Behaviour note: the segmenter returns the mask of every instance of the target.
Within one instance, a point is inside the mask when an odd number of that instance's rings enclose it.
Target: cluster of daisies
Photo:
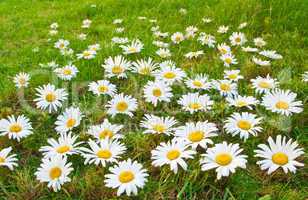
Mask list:
[[[271,112],[281,115],[290,116],[303,110],[301,101],[296,100],[297,95],[289,90],[280,89],[278,81],[269,75],[264,77],[258,76],[250,81],[256,95],[250,96],[239,94],[238,83],[244,78],[239,69],[230,69],[238,63],[232,48],[256,54],[251,58],[254,63],[261,66],[268,66],[274,60],[283,58],[277,51],[262,49],[267,43],[261,38],[255,38],[253,42],[254,46],[244,46],[249,42],[243,32],[231,32],[228,42],[218,43],[214,35],[199,31],[197,27],[191,26],[187,27],[184,32],[178,32],[171,34],[161,31],[159,26],[155,25],[151,29],[154,39],[152,44],[158,48],[155,53],[162,61],[158,62],[152,57],[132,60],[127,55],[140,53],[145,47],[141,40],[135,38],[131,40],[125,37],[113,37],[111,42],[122,51],[121,55],[106,57],[101,66],[104,70],[104,79],[91,82],[88,86],[88,91],[97,96],[106,96],[108,101],[104,108],[111,119],[121,115],[132,119],[139,106],[138,102],[143,101],[156,107],[165,103],[176,102],[184,112],[190,115],[202,112],[212,112],[214,102],[209,93],[216,93],[222,97],[220,101],[226,101],[229,107],[234,107],[236,111],[225,119],[223,127],[226,133],[239,138],[245,142],[249,137],[255,137],[262,132],[262,119],[254,111],[256,106],[260,106]],[[123,142],[125,137],[123,133],[124,125],[116,124],[107,118],[101,123],[89,125],[87,132],[90,136],[88,141],[81,141],[77,133],[73,133],[80,125],[85,116],[78,106],[73,105],[62,109],[62,113],[58,115],[54,125],[56,137],[47,139],[47,144],[39,149],[43,157],[40,165],[35,174],[38,181],[44,182],[55,191],[60,190],[62,185],[71,181],[70,176],[74,170],[70,161],[70,155],[77,154],[84,158],[84,164],[108,167],[109,172],[105,176],[104,180],[106,187],[117,189],[117,194],[136,195],[139,189],[144,187],[148,179],[149,173],[142,164],[129,158],[123,159],[127,150]],[[218,179],[228,176],[239,168],[246,168],[248,157],[239,144],[233,144],[225,141],[215,144],[213,138],[218,137],[221,133],[216,124],[207,120],[203,121],[181,123],[171,116],[164,117],[145,112],[143,118],[139,124],[145,134],[166,135],[167,140],[160,143],[151,152],[152,165],[156,167],[169,166],[172,172],[176,173],[180,170],[188,170],[188,159],[193,159],[200,153],[200,163],[202,171],[215,170]],[[226,68],[221,80],[213,80],[206,74],[197,74],[190,76],[173,61],[169,59],[172,55],[169,46],[178,46],[185,40],[196,41],[206,48],[217,49],[218,57]],[[255,151],[255,157],[259,158],[258,165],[269,174],[281,167],[285,173],[296,172],[297,167],[304,165],[295,159],[304,153],[297,142],[280,135],[269,137],[266,145],[261,143]],[[72,61],[61,67],[53,61],[42,66],[48,66],[62,80],[69,81],[76,77],[79,71],[76,66],[79,59],[88,60],[95,59],[102,47],[98,44],[92,44],[79,53],[75,54],[68,40],[59,39],[53,44],[61,55],[70,57]],[[36,88],[36,98],[33,99],[37,108],[52,113],[58,112],[69,95],[66,90],[49,83]],[[0,135],[19,141],[33,133],[32,123],[25,115],[13,116],[0,120]],[[149,79],[141,91],[142,99],[137,100],[134,96],[122,93],[115,83],[119,79],[126,79],[137,74]],[[8,147],[0,151],[0,166],[5,166],[12,170],[17,166],[17,155],[11,153],[13,147]],[[17,88],[25,88],[29,86],[30,75],[24,72],[17,74],[14,80]],[[183,84],[187,87],[189,92],[177,98],[172,91],[175,84]],[[205,54],[203,50],[196,50],[183,55],[188,59],[198,59]],[[114,19],[115,34],[124,33],[123,19]],[[50,27],[50,35],[54,37],[58,34],[58,23],[53,23]],[[216,34],[228,34],[229,26],[219,26]],[[82,29],[90,29],[92,21],[87,19],[82,22]],[[141,16],[137,19],[155,24],[156,20]],[[243,23],[237,28],[240,31],[246,27],[248,23]],[[211,23],[212,19],[203,17],[202,22]],[[86,41],[86,34],[82,33],[78,38]],[[186,14],[183,9],[180,13]]]

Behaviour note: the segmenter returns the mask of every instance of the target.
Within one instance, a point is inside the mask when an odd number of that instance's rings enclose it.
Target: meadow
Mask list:
[[[304,0],[146,0],[60,0],[0,0],[0,119],[23,114],[32,122],[33,134],[18,141],[0,135],[0,149],[11,146],[18,159],[18,166],[12,170],[0,166],[0,199],[160,199],[267,200],[308,200],[308,125],[307,101],[308,87],[302,76],[308,69],[308,2]],[[269,111],[260,106],[254,107],[253,112],[263,118],[261,125],[263,129],[257,136],[251,136],[245,141],[238,136],[232,136],[224,130],[225,119],[240,109],[229,107],[227,100],[216,91],[208,92],[214,102],[210,112],[200,112],[192,114],[183,111],[177,100],[190,91],[184,84],[176,84],[172,86],[173,99],[170,103],[160,104],[156,107],[143,100],[143,88],[151,78],[128,72],[127,79],[111,79],[119,91],[133,96],[138,101],[138,108],[132,117],[121,115],[112,118],[104,107],[111,98],[107,96],[97,96],[87,90],[90,82],[104,79],[106,74],[102,65],[107,57],[122,54],[122,49],[111,42],[113,37],[126,37],[131,40],[139,38],[145,46],[139,54],[123,55],[129,60],[133,61],[143,58],[152,57],[157,64],[170,59],[190,77],[204,72],[213,80],[222,79],[226,68],[220,59],[216,48],[210,48],[195,41],[185,40],[179,45],[173,45],[170,36],[177,31],[184,33],[187,26],[198,26],[198,32],[204,32],[215,36],[217,43],[228,42],[232,32],[239,32],[238,27],[242,22],[247,22],[247,26],[241,30],[247,38],[249,45],[253,46],[253,38],[262,37],[267,43],[265,49],[274,49],[284,58],[272,61],[270,66],[260,66],[252,62],[250,54],[235,48],[235,54],[238,63],[230,68],[239,70],[244,79],[238,82],[238,93],[255,96],[249,80],[269,74],[279,82],[279,88],[292,91],[297,94],[296,99],[302,102],[303,111],[289,116],[281,115]],[[58,138],[54,125],[58,115],[71,105],[78,106],[84,115],[80,125],[72,130],[73,134],[78,135],[78,141],[86,142],[90,137],[87,132],[90,125],[102,123],[107,117],[114,123],[123,125],[122,133],[126,136],[121,140],[127,149],[121,160],[130,158],[139,162],[148,170],[148,179],[144,187],[138,190],[138,195],[130,197],[123,195],[118,197],[115,189],[105,187],[104,176],[109,172],[107,167],[91,165],[84,165],[84,158],[76,154],[68,157],[74,169],[69,176],[72,180],[64,184],[59,192],[54,192],[44,183],[40,183],[35,175],[43,157],[39,149],[47,144],[48,138]],[[238,169],[234,173],[217,181],[215,170],[202,171],[200,165],[200,154],[186,161],[188,165],[187,170],[179,169],[175,175],[168,166],[158,167],[152,166],[151,153],[161,142],[169,141],[170,136],[156,134],[145,134],[139,124],[147,112],[165,117],[174,116],[181,126],[188,121],[202,121],[207,120],[217,125],[219,136],[212,138],[215,144],[223,141],[238,143],[248,157],[246,169]],[[296,141],[306,152],[296,160],[306,165],[297,169],[295,173],[285,173],[280,169],[269,175],[255,163],[260,159],[254,156],[254,151],[259,144],[266,143],[268,136],[284,135]],[[57,112],[48,113],[37,108],[34,100],[37,92],[35,88],[50,83],[68,91],[68,98]],[[89,45],[99,43],[101,48],[93,59],[78,59],[61,55],[54,45],[61,38],[68,40],[75,55],[86,49]],[[150,28],[155,26],[159,26],[160,30],[170,34],[166,40],[170,45],[171,57],[167,59],[161,58],[156,54],[158,47],[152,44],[155,38]],[[60,80],[51,68],[46,65],[52,61],[63,67],[72,61],[79,71],[76,77],[70,81]],[[13,77],[20,72],[30,73],[29,87],[19,89],[14,86]],[[204,50],[204,55],[197,59],[187,59],[184,55],[189,51]],[[55,22],[59,25],[57,35],[50,35],[50,25]],[[220,25],[230,26],[227,34],[220,34],[216,31]],[[80,28],[84,19],[92,20],[90,28],[86,29]],[[118,27],[125,27],[121,34],[114,30]],[[114,19],[123,19],[122,24],[114,24]],[[81,32],[87,35],[85,40],[80,39]],[[211,22],[205,23],[202,18],[210,18]],[[149,19],[158,20],[150,23]],[[147,19],[139,19],[141,15]],[[200,153],[206,153],[201,148]]]

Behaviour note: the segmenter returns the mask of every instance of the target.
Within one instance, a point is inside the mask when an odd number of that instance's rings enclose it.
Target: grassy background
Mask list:
[[[276,50],[284,56],[283,60],[275,61],[272,66],[263,68],[255,66],[247,55],[239,51],[236,55],[239,61],[238,67],[247,80],[241,82],[240,93],[253,94],[252,90],[247,87],[250,78],[269,73],[280,81],[282,89],[290,89],[298,94],[298,98],[306,104],[308,88],[301,80],[301,75],[308,67],[308,4],[306,0],[220,0],[163,1],[133,0],[76,1],[64,0],[59,1],[29,0],[0,0],[0,118],[13,114],[26,114],[33,121],[34,134],[19,143],[0,137],[0,147],[12,146],[19,159],[19,167],[12,172],[0,167],[0,199],[116,199],[115,191],[104,187],[103,177],[107,170],[99,167],[89,166],[84,167],[82,158],[78,156],[70,157],[75,170],[71,176],[72,182],[65,185],[59,193],[50,192],[44,184],[40,184],[35,180],[34,173],[40,162],[41,156],[38,152],[39,147],[46,144],[47,137],[55,137],[54,122],[57,114],[50,115],[30,109],[36,86],[50,82],[66,88],[68,83],[58,81],[50,71],[39,67],[38,63],[46,63],[54,60],[62,66],[69,62],[52,47],[55,40],[62,37],[69,40],[76,53],[86,48],[88,44],[101,43],[102,49],[95,60],[87,61],[78,61],[74,64],[81,70],[77,78],[73,80],[73,100],[87,115],[80,128],[76,131],[84,141],[89,137],[85,134],[87,125],[101,122],[106,116],[103,106],[107,99],[95,97],[85,90],[88,81],[102,79],[103,71],[100,65],[107,56],[120,54],[120,49],[110,45],[110,39],[115,35],[112,21],[116,18],[123,18],[126,31],[123,35],[132,38],[139,37],[145,44],[146,49],[139,56],[130,56],[131,60],[152,55],[157,61],[161,60],[154,53],[156,49],[151,43],[153,39],[150,30],[152,24],[138,20],[138,15],[157,19],[162,31],[174,32],[183,30],[190,25],[195,25],[202,31],[216,35],[218,42],[226,41],[227,37],[216,34],[217,26],[222,25],[230,25],[233,32],[241,22],[247,21],[249,25],[243,31],[250,40],[261,35],[268,43],[267,48]],[[124,142],[129,149],[126,156],[142,162],[150,172],[150,180],[135,199],[258,199],[268,194],[273,199],[291,199],[295,200],[308,198],[308,171],[307,164],[294,175],[285,175],[280,171],[269,176],[260,170],[253,155],[253,151],[259,143],[265,142],[268,136],[282,134],[296,139],[306,150],[308,146],[307,111],[289,118],[272,115],[258,107],[257,113],[265,118],[263,125],[264,131],[259,137],[250,139],[245,143],[236,137],[231,137],[223,133],[215,142],[225,140],[240,143],[250,157],[247,170],[239,170],[227,179],[216,181],[214,172],[200,172],[198,157],[190,162],[188,172],[181,170],[177,175],[173,175],[168,168],[153,168],[150,163],[150,151],[161,141],[168,138],[143,135],[133,121],[140,121],[144,111],[154,112],[153,107],[140,102],[141,105],[134,119],[125,120],[119,116],[112,121],[125,124],[127,136]],[[185,41],[179,49],[171,47],[173,54],[172,59],[189,74],[205,72],[215,79],[222,78],[223,67],[214,50],[200,46],[197,42]],[[216,101],[214,113],[204,113],[192,116],[181,113],[172,114],[181,122],[208,119],[221,127],[224,117],[235,111],[225,107],[220,96],[213,92],[212,96]],[[140,100],[140,89],[147,80],[130,75],[130,80],[115,81],[123,92],[132,93]],[[12,82],[12,77],[20,71],[30,72],[33,77],[27,90],[17,92]],[[86,18],[93,20],[91,28],[87,32],[89,38],[85,41],[79,41],[76,36],[84,31],[80,29],[81,21]],[[182,54],[203,48],[206,52],[203,58],[195,62],[189,62],[183,58]],[[47,42],[49,26],[53,22],[59,22],[59,35]],[[158,108],[162,111],[179,110],[179,105],[171,104]],[[213,24],[203,24],[200,19],[205,16],[213,18]],[[186,8],[188,12],[184,17],[177,11],[181,8]],[[173,88],[179,95],[185,91],[180,87]],[[307,153],[300,161],[307,163]],[[17,98],[26,94],[23,102]],[[91,8],[90,4],[96,4],[97,8]],[[26,101],[30,106],[24,106]],[[32,50],[37,48],[38,52]]]

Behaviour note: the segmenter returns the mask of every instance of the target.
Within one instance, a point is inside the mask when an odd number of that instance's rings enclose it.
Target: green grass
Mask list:
[[[306,0],[189,0],[163,0],[126,0],[121,1],[107,0],[77,1],[63,0],[59,1],[25,0],[1,0],[0,8],[0,118],[13,114],[25,114],[33,121],[34,134],[18,143],[0,136],[0,147],[12,146],[19,159],[19,167],[12,172],[4,168],[0,168],[0,199],[116,199],[115,191],[104,187],[103,178],[108,169],[91,166],[83,166],[83,159],[77,155],[68,159],[73,162],[74,171],[71,176],[72,182],[65,185],[59,193],[50,192],[45,184],[40,184],[35,178],[34,173],[40,162],[41,156],[38,152],[40,146],[45,145],[47,138],[56,136],[54,125],[57,114],[50,115],[29,108],[34,106],[32,100],[37,86],[51,82],[61,87],[68,87],[67,83],[58,81],[50,71],[40,67],[38,63],[46,63],[54,60],[62,66],[68,62],[53,47],[53,42],[60,38],[68,39],[76,53],[86,48],[88,44],[101,43],[102,49],[94,60],[75,62],[80,71],[77,78],[72,81],[74,95],[72,100],[80,106],[86,117],[80,128],[75,131],[83,141],[87,139],[85,132],[87,125],[100,122],[106,115],[103,105],[107,99],[99,99],[87,92],[86,86],[89,81],[101,79],[103,75],[102,62],[107,56],[121,54],[120,48],[110,47],[110,39],[116,35],[113,31],[115,27],[111,22],[116,18],[124,18],[125,35],[131,39],[137,37],[144,42],[146,48],[139,56],[128,56],[132,60],[150,55],[160,62],[155,53],[156,48],[151,44],[153,39],[150,30],[152,24],[137,20],[138,15],[157,19],[162,31],[174,32],[183,31],[190,25],[195,25],[202,31],[215,35],[219,42],[226,40],[228,36],[219,36],[216,32],[218,25],[230,25],[233,32],[241,22],[247,21],[249,25],[243,31],[250,40],[261,35],[268,43],[267,48],[276,50],[284,56],[284,60],[274,61],[271,67],[260,68],[254,65],[246,54],[240,53],[236,54],[240,64],[238,66],[245,78],[239,91],[252,94],[252,90],[247,87],[250,78],[269,73],[280,81],[281,88],[290,89],[298,94],[298,98],[306,104],[304,112],[288,118],[271,114],[259,109],[258,114],[267,117],[262,124],[264,131],[256,138],[251,138],[245,143],[237,137],[231,137],[223,133],[215,142],[224,140],[240,143],[249,157],[248,170],[239,170],[231,176],[221,181],[216,181],[214,172],[201,172],[198,158],[188,162],[190,167],[186,173],[182,170],[174,176],[166,166],[160,169],[151,166],[150,152],[159,142],[167,139],[143,135],[140,129],[134,126],[142,117],[144,111],[151,112],[153,107],[143,104],[133,119],[117,117],[112,121],[124,124],[128,134],[124,141],[130,151],[124,156],[139,160],[150,172],[149,181],[134,199],[234,199],[253,200],[268,195],[273,199],[294,200],[303,200],[308,198],[308,178],[307,153],[300,159],[307,164],[295,174],[286,175],[280,171],[269,176],[260,170],[253,155],[253,151],[259,143],[265,142],[268,136],[282,134],[294,138],[308,152],[307,108],[307,97],[308,87],[301,80],[301,74],[308,69],[308,5]],[[214,50],[200,46],[197,42],[185,41],[181,48],[172,47],[173,60],[189,74],[204,72],[214,79],[222,78],[223,67]],[[180,122],[207,119],[221,126],[224,117],[228,116],[233,110],[227,109],[221,101],[221,97],[216,94],[214,98],[216,102],[214,113],[204,113],[193,116],[181,113],[175,115]],[[140,90],[146,81],[141,78],[130,75],[128,80],[116,81],[121,91],[132,94],[141,100]],[[20,71],[29,72],[32,76],[30,87],[17,93],[11,78]],[[80,25],[85,17],[94,21],[91,27],[88,31],[88,40],[80,42],[76,36],[82,32]],[[195,62],[189,62],[183,57],[184,53],[201,49],[205,50],[204,58]],[[59,35],[47,42],[49,26],[53,22],[59,22]],[[181,109],[174,103],[158,108],[163,112]],[[214,18],[214,22],[208,25],[201,22],[203,16]],[[179,8],[186,8],[188,13],[184,16],[179,13]],[[177,87],[173,90],[180,94],[184,88]],[[19,98],[24,91],[25,97],[23,102]],[[97,8],[91,8],[90,4],[96,4]],[[38,48],[38,53],[32,50]]]

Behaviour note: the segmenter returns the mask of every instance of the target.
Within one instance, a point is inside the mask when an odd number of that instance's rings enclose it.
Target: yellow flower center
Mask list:
[[[202,82],[198,80],[194,80],[193,83],[194,86],[199,88],[203,86],[203,83]]]
[[[56,95],[53,93],[49,93],[45,96],[45,100],[48,102],[54,102],[56,99]]]
[[[276,104],[276,108],[280,109],[284,109],[285,110],[289,108],[289,104],[287,102],[283,101],[278,101]]]
[[[247,102],[240,100],[237,102],[237,106],[240,107],[247,106]]]
[[[112,73],[115,74],[119,74],[123,73],[124,69],[120,66],[114,66],[112,69]]]
[[[215,159],[216,163],[222,166],[225,166],[231,163],[232,159],[232,156],[230,154],[226,153],[221,153],[219,154],[215,157]]]
[[[116,104],[116,108],[119,112],[123,112],[127,110],[128,106],[128,104],[124,101],[120,101],[122,102],[118,102],[117,106]]]
[[[241,38],[239,37],[238,37],[234,40],[238,43],[242,42],[241,41]]]
[[[204,132],[199,130],[200,131],[194,131],[190,133],[189,132],[188,139],[193,142],[197,142],[201,141],[204,137]]]
[[[230,91],[231,89],[230,85],[226,83],[222,83],[221,85],[220,83],[220,89],[223,91]]]
[[[232,59],[230,57],[227,57],[226,59],[225,57],[225,61],[227,64],[231,64],[232,63]]]
[[[5,162],[5,158],[1,157],[0,158],[0,164]]]
[[[182,40],[182,37],[178,35],[178,36],[175,37],[175,41],[179,42],[180,41]]]
[[[100,85],[98,88],[98,91],[101,93],[106,93],[108,91],[108,87],[104,85]]]
[[[152,92],[155,97],[160,97],[162,94],[161,90],[159,88],[155,88],[155,90],[154,88]]]
[[[52,180],[56,179],[60,177],[62,173],[62,170],[58,167],[54,167],[50,170],[49,175]]]
[[[232,74],[228,75],[229,79],[233,80],[237,78],[237,74]]]
[[[226,54],[228,52],[225,48],[221,48],[220,51],[222,54]]]
[[[64,43],[61,43],[59,46],[60,49],[63,49],[65,47]]]
[[[289,159],[288,158],[288,157],[285,153],[279,152],[277,153],[276,153],[272,155],[272,159],[273,163],[277,164],[278,165],[282,165],[280,166],[287,164]]]
[[[203,106],[199,103],[190,103],[189,105],[189,109],[190,108],[194,110],[197,110],[201,108]]]
[[[131,53],[133,53],[137,52],[137,49],[134,47],[130,47],[128,51]]]
[[[21,125],[20,125],[16,123],[14,124],[12,124],[9,129],[11,133],[12,132],[15,133],[19,133],[22,129]]]
[[[71,128],[76,124],[76,120],[72,118],[71,118],[67,120],[66,125],[68,128]]]
[[[180,155],[181,154],[180,151],[176,150],[170,150],[167,154],[167,158],[170,160],[174,160],[178,158]]]
[[[271,86],[268,82],[264,81],[260,81],[262,82],[259,82],[258,86],[262,88],[269,89],[267,88],[271,88]]]
[[[237,124],[238,127],[243,130],[247,130],[246,131],[250,129],[251,127],[251,123],[249,121],[245,120],[239,120]]]
[[[168,79],[172,79],[176,77],[176,74],[173,72],[168,72],[164,74],[164,78]]]
[[[166,129],[165,125],[163,124],[157,124],[153,125],[153,130],[159,133],[163,133]]]
[[[71,75],[72,74],[72,70],[70,69],[64,69],[63,72],[64,75]]]
[[[144,67],[140,69],[139,73],[145,75],[149,75],[151,73],[151,69],[148,67]]]
[[[26,80],[23,78],[19,78],[19,84],[21,85],[25,85],[26,84]]]
[[[100,150],[95,154],[100,158],[105,159],[109,159],[112,155],[112,153],[108,150],[107,149],[105,150],[102,149]]]
[[[132,181],[135,177],[133,172],[131,171],[123,171],[119,174],[119,178],[118,176],[120,182],[123,183],[127,183]]]
[[[65,153],[69,151],[70,151],[70,147],[66,145],[62,146],[61,146],[56,149],[57,152],[61,154]]]
[[[84,58],[85,57],[88,57],[92,54],[90,52],[86,51],[84,52],[83,53]]]
[[[108,137],[108,138],[112,138],[113,136],[113,132],[111,130],[107,129],[103,130],[103,131],[99,133],[99,137],[100,139],[104,139]]]

